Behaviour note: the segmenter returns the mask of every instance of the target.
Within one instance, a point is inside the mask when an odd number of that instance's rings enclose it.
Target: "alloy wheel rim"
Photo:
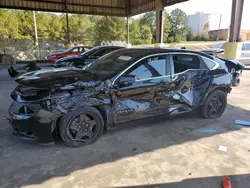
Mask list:
[[[214,96],[210,101],[208,104],[208,114],[212,117],[217,117],[223,110],[223,98],[220,96]]]
[[[73,140],[87,143],[91,142],[95,137],[97,132],[97,123],[93,116],[87,113],[83,113],[76,116],[71,119],[68,125],[67,132],[68,136]]]

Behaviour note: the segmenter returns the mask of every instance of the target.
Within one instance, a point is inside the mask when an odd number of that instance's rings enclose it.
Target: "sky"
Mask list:
[[[189,0],[189,1],[173,5],[173,6],[166,7],[165,10],[172,12],[170,11],[176,8],[179,8],[184,11],[187,15],[197,13],[195,12],[214,13],[222,14],[222,17],[221,28],[228,28],[230,24],[231,14],[232,0]],[[244,0],[244,5],[242,21],[241,29],[249,29],[250,31],[250,0]]]

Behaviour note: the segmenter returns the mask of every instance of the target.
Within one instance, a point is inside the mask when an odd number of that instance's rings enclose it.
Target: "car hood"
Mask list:
[[[30,72],[23,74],[16,79],[16,82],[24,86],[39,88],[48,89],[70,89],[86,87],[92,87],[96,86],[100,82],[97,77],[97,75],[87,72],[81,69],[73,68],[59,68],[55,69],[47,69],[36,71]]]

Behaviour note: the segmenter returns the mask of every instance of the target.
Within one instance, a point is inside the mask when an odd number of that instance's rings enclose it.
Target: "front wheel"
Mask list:
[[[92,107],[81,107],[63,116],[60,121],[59,128],[60,134],[62,138],[66,145],[73,147],[78,147],[90,144],[96,141],[101,135],[103,131],[104,127],[104,123],[103,118],[102,116],[98,110]]]
[[[219,90],[214,90],[216,91],[211,92],[207,98],[204,104],[201,109],[201,116],[204,118],[208,119],[212,119],[217,118],[221,116],[225,110],[227,103],[227,97],[225,93],[223,91]]]

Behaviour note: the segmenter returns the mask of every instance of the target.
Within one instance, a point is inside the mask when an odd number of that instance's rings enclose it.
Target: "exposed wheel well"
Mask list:
[[[98,106],[92,106],[95,108],[100,112],[103,118],[104,122],[104,129],[107,130],[107,115],[105,110],[104,107]]]
[[[226,87],[219,87],[215,88],[215,90],[219,90],[223,91],[226,95],[229,93],[230,93],[231,89]],[[214,91],[214,90],[213,89],[213,91]]]
[[[225,93],[226,96],[229,92],[230,94],[231,88],[227,87],[217,87],[213,89],[209,92],[207,93],[206,93],[202,100],[201,99],[200,105],[203,105],[209,95],[213,92],[217,90],[219,90]]]

